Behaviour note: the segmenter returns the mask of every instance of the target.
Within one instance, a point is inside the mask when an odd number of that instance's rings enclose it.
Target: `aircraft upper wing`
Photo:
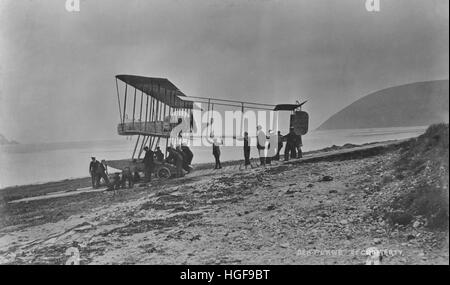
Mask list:
[[[182,92],[172,83],[168,79],[162,78],[148,77],[132,75],[117,75],[116,78],[129,85],[144,93],[149,96],[153,97],[162,102],[174,108],[183,108],[192,109],[193,105],[193,102],[188,100],[184,100],[181,98],[187,96]]]

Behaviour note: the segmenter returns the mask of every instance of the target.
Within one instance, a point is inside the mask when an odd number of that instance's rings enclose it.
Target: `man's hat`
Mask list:
[[[91,157],[91,159],[97,159],[95,157]]]

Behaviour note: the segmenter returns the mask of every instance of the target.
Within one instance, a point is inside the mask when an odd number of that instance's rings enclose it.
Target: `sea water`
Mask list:
[[[134,142],[122,137],[117,140],[81,142],[48,143],[42,144],[25,144],[0,146],[0,189],[8,186],[34,184],[89,176],[89,165],[91,156],[95,156],[99,160],[113,160],[130,158],[134,147]],[[311,131],[303,137],[303,151],[317,150],[334,145],[340,146],[347,143],[359,144],[416,137],[425,131],[426,127],[420,126],[416,127],[407,127],[362,129]],[[193,147],[194,159],[192,164],[210,162],[214,162],[211,147]],[[221,147],[221,161],[243,159],[242,147]],[[256,147],[252,147],[251,157],[258,157]],[[110,172],[115,172],[111,168]]]

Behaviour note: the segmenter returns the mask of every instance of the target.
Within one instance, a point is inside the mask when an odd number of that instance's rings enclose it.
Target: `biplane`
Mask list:
[[[296,133],[304,136],[308,130],[308,114],[300,109],[306,102],[294,104],[284,104],[276,105],[216,98],[188,96],[181,91],[171,82],[165,78],[160,78],[131,75],[116,75],[115,80],[120,121],[117,127],[118,135],[136,137],[134,148],[130,158],[121,160],[111,160],[107,162],[110,167],[122,170],[128,167],[131,170],[143,171],[142,155],[145,146],[153,149],[157,146],[165,145],[166,156],[169,144],[174,139],[171,135],[172,130],[181,123],[179,117],[189,118],[193,121],[192,112],[195,102],[207,107],[207,111],[213,110],[219,106],[226,108],[239,108],[243,112],[247,109],[251,109],[271,111],[291,111],[290,126],[294,126]],[[155,170],[156,176],[160,178],[170,178],[175,172],[174,166],[164,162],[156,163]]]

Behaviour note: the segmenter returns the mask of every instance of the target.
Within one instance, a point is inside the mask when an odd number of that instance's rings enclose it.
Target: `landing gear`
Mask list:
[[[162,167],[157,170],[157,177],[161,179],[169,179],[172,175],[172,174],[169,168],[165,167]]]

